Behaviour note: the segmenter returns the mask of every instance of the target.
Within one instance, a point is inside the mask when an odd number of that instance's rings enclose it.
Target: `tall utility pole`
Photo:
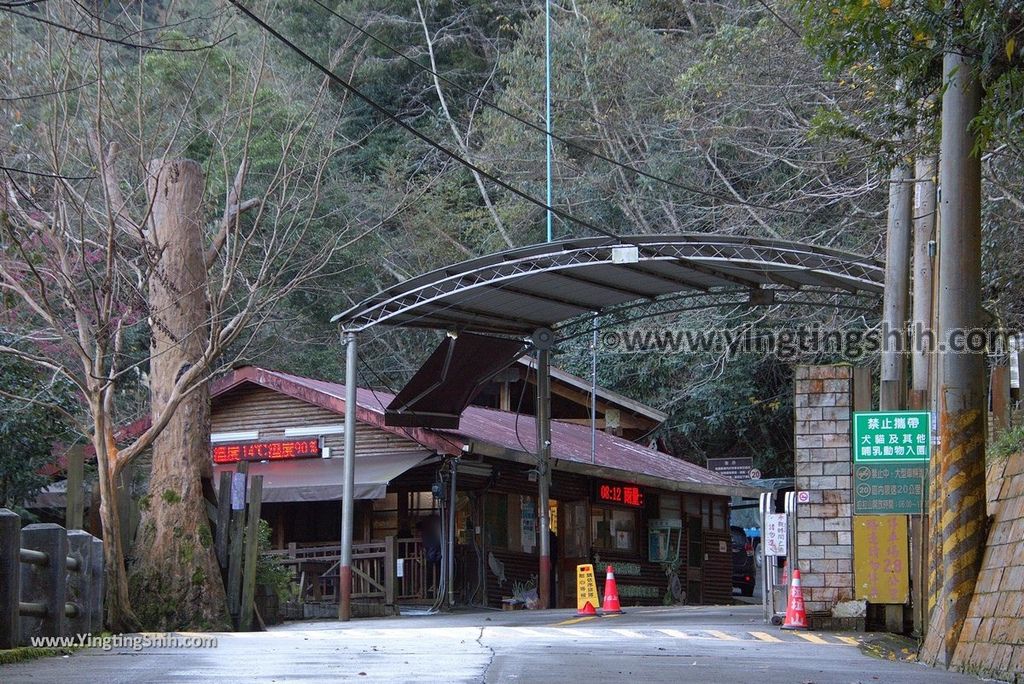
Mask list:
[[[890,173],[885,280],[883,299],[881,376],[880,381],[879,408],[883,411],[898,411],[906,408],[907,385],[906,332],[909,309],[910,261],[913,184],[912,170],[906,159],[901,157],[892,168]],[[900,604],[885,604],[885,623],[891,632],[903,632],[904,606]],[[914,540],[914,544],[920,545],[920,540]]]
[[[943,558],[928,580],[938,590],[931,593],[929,629],[921,653],[924,662],[946,666],[951,662],[974,591],[985,540],[986,503],[984,461],[986,410],[984,379],[985,358],[982,352],[960,353],[948,350],[941,352],[938,394],[940,442],[934,487],[943,488],[931,499],[932,543],[939,545]],[[981,185],[980,158],[975,152],[975,137],[969,127],[980,111],[981,89],[974,61],[950,46],[944,55],[943,70],[942,130],[939,169],[941,193],[939,241],[938,344],[950,344],[954,330],[962,334],[981,326]]]
[[[905,408],[906,384],[905,332],[907,323],[910,282],[910,256],[913,184],[912,171],[906,160],[902,159],[891,169],[889,191],[885,284],[883,298],[883,343],[880,386],[880,411],[891,411]]]
[[[912,266],[913,278],[911,376],[910,409],[929,410],[930,366],[932,349],[927,346],[929,339],[926,333],[931,331],[933,307],[933,250],[935,246],[936,190],[935,182],[936,170],[936,160],[934,156],[924,155],[916,159],[913,218],[913,249]]]
[[[549,505],[551,435],[550,390],[550,351],[545,348],[537,350],[537,404],[535,413],[538,466],[538,484],[539,556],[538,598],[542,609],[548,609],[552,590],[551,581],[552,572],[549,526]]]
[[[545,118],[546,140],[546,204],[548,208],[546,212],[546,241],[550,243],[553,239],[552,192],[552,157],[551,94],[551,26],[550,17],[551,5],[550,0],[545,0]]]
[[[930,400],[932,350],[930,346],[933,314],[933,259],[935,243],[936,189],[935,185],[936,159],[929,154],[917,157],[915,168],[913,227],[912,287],[911,380],[908,407],[913,410],[931,410]],[[925,633],[927,622],[927,590],[928,564],[931,554],[927,541],[929,536],[927,520],[921,515],[910,518],[913,635],[920,636]]]

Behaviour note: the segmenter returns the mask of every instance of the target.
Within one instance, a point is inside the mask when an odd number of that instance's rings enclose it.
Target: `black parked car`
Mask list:
[[[755,570],[754,549],[752,541],[748,538],[742,527],[730,526],[731,538],[732,564],[732,587],[740,589],[742,596],[752,596],[755,584]]]

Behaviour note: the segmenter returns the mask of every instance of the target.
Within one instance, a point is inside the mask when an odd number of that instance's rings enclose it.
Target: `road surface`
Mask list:
[[[632,608],[625,615],[579,619],[573,611],[472,612],[441,615],[357,620],[347,623],[328,621],[288,623],[264,633],[218,634],[217,648],[84,650],[67,657],[48,658],[0,667],[0,681],[9,684],[25,682],[206,682],[222,684],[233,682],[542,682],[631,684],[637,682],[681,682],[831,684],[948,684],[980,681],[973,677],[934,670],[918,664],[880,660],[861,653],[856,633],[787,632],[762,623],[760,606]]]

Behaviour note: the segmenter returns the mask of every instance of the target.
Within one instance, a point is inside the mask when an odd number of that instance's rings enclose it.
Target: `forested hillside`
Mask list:
[[[64,2],[4,3],[1,23],[2,67],[4,310],[0,332],[2,349],[30,363],[51,351],[67,359],[85,348],[117,382],[110,419],[121,424],[145,411],[150,331],[156,319],[146,304],[147,260],[137,238],[148,215],[143,168],[154,157],[184,156],[200,162],[206,177],[203,224],[216,250],[209,263],[215,330],[226,330],[216,364],[244,361],[328,379],[342,378],[343,355],[330,317],[383,287],[451,262],[545,239],[545,212],[453,159],[445,149],[543,202],[545,180],[543,3],[404,0],[386,3],[289,0],[242,3],[293,43],[372,101],[362,100],[223,0],[151,1],[115,5]],[[865,55],[844,62],[815,47],[816,17],[832,16],[823,3],[751,0],[575,0],[552,4],[553,204],[558,210],[618,234],[709,232],[798,240],[883,257],[889,167],[902,156],[935,152],[934,104],[940,83],[923,69],[908,107],[897,107],[896,78]],[[705,456],[752,455],[767,475],[789,471],[792,358],[671,353],[622,354],[598,351],[599,382],[671,414],[662,436],[677,455],[700,462]],[[987,111],[984,203],[989,311],[1008,324],[1017,323],[1024,308],[1017,281],[1024,206],[1021,78],[1004,81]],[[364,341],[362,381],[397,388],[434,344],[428,334],[374,332]],[[688,328],[792,325],[810,312],[713,310],[648,319],[643,325]],[[35,391],[14,393],[13,401],[87,395],[80,365],[58,363],[34,376]],[[20,279],[36,263],[71,273],[54,303],[40,293],[36,310],[18,293]],[[579,373],[589,373],[588,336],[561,348],[553,361]],[[30,237],[29,226],[63,220],[66,241]],[[593,234],[580,224],[556,217],[553,231],[558,239]],[[70,304],[93,323],[67,316],[43,325],[60,304]],[[871,0],[864,11],[899,14],[900,3]],[[431,145],[398,126],[382,109],[438,144]],[[110,340],[91,352],[83,329]],[[827,315],[849,324],[850,314],[835,311]],[[94,294],[76,302],[86,281]],[[1003,39],[1008,61],[1020,58]]]

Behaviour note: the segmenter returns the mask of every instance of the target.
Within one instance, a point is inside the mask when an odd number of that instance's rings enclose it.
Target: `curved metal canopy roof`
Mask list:
[[[884,268],[880,262],[851,253],[796,242],[707,234],[689,234],[669,236],[625,236],[618,240],[610,238],[583,238],[533,245],[472,259],[409,279],[376,294],[332,319],[354,333],[378,325],[475,331],[527,336],[539,328],[552,328],[590,313],[611,314],[651,302],[698,301],[702,303],[688,309],[742,303],[760,305],[776,303],[810,304],[874,309],[883,287]]]

